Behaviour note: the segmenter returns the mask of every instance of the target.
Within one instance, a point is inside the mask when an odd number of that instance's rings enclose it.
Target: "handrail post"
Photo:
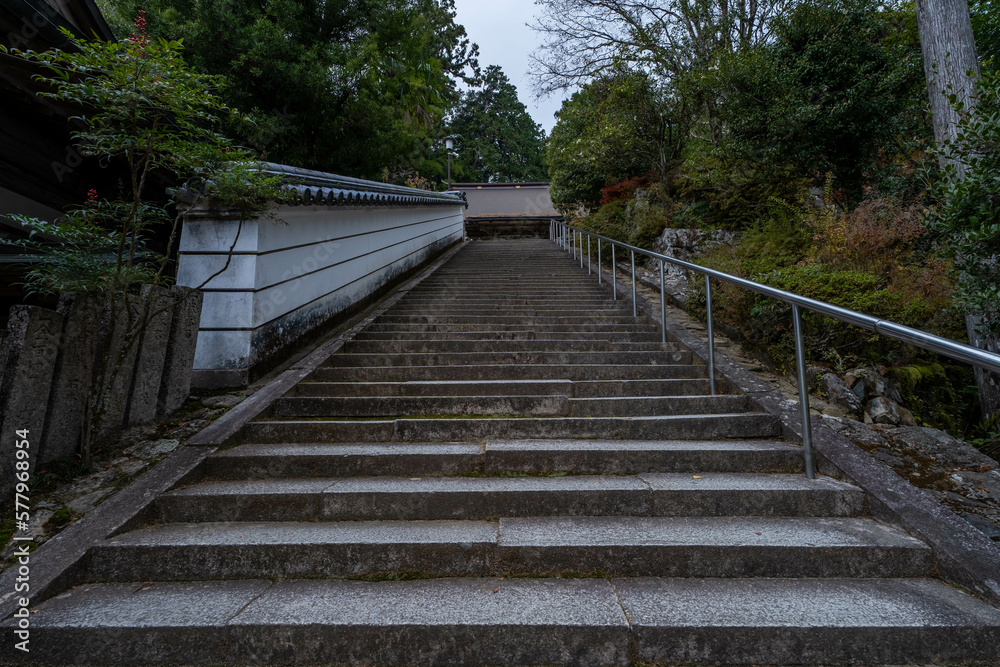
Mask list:
[[[714,349],[714,335],[712,305],[712,291],[710,277],[706,275],[705,279],[706,291],[707,318],[708,342],[709,383],[711,395],[716,395],[715,360]]]
[[[617,302],[617,286],[616,263],[616,258],[615,245],[612,241],[611,245],[612,251],[612,263],[613,295],[613,300]]]
[[[583,257],[582,253],[583,241],[583,233],[582,229],[579,233],[580,250],[579,257],[581,270],[583,267]]]
[[[591,237],[588,233],[587,239],[588,259],[587,257],[588,265],[588,277],[592,272],[592,266],[591,243]]]
[[[601,260],[602,242],[599,238],[597,245],[598,255],[598,265],[597,269],[598,283],[600,286],[602,283],[602,265]]]
[[[661,321],[662,343],[666,344],[666,332],[665,301],[664,265],[663,260],[659,260],[660,280],[660,295],[661,317]]]
[[[812,446],[811,418],[809,404],[809,395],[806,377],[805,357],[801,313],[798,305],[792,304],[795,337],[796,359],[797,371],[800,395],[800,405],[802,424],[803,455],[806,475],[808,479],[815,479],[815,473]]]
[[[634,250],[630,250],[631,256],[631,271],[632,293],[633,313],[633,317],[637,317],[636,283],[635,256]]]

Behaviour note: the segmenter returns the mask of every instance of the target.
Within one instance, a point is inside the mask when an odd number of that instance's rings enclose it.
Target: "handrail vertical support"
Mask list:
[[[802,433],[804,462],[807,479],[815,479],[815,474],[812,446],[812,438],[811,419],[809,403],[809,393],[807,384],[802,322],[800,309],[798,305],[792,304],[795,339],[796,362],[800,396],[800,405],[802,425]]]
[[[631,268],[632,290],[633,317],[637,317],[636,281],[635,258],[635,254],[634,250],[630,250],[631,258]]]
[[[587,245],[588,255],[587,259],[588,277],[592,272],[591,245],[591,237],[588,233],[587,240]]]
[[[615,246],[613,242],[611,245],[612,251],[612,273],[613,285],[612,283],[613,291],[613,300],[617,302],[617,281],[616,258]]]
[[[665,298],[664,264],[662,260],[659,261],[660,277],[660,297],[661,319],[662,344],[667,342],[666,333]]]
[[[599,238],[597,245],[598,246],[597,251],[598,256],[597,269],[598,284],[601,285],[602,283],[602,267],[601,258],[602,246],[602,242]]]
[[[710,277],[706,275],[705,279],[706,293],[707,319],[706,317],[708,340],[708,352],[709,376],[710,392],[712,396],[717,394],[715,372],[714,337],[712,299],[712,291]]]
[[[582,253],[583,243],[583,233],[581,230],[579,233],[579,246],[580,250],[579,257],[581,270],[583,267],[584,262]],[[589,241],[589,235],[588,238]]]

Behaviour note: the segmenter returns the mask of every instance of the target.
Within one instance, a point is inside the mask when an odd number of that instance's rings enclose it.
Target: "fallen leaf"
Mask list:
[[[762,535],[762,533],[760,532],[755,532],[756,535]]]
[[[692,477],[695,479],[700,479],[703,477],[699,476],[696,475]]]
[[[493,591],[494,594],[499,592],[499,588],[495,588]]]

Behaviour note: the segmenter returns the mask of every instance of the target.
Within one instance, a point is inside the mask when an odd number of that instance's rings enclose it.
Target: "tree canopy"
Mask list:
[[[197,70],[222,76],[227,84],[222,93],[226,102],[253,115],[258,123],[251,132],[235,127],[237,139],[274,161],[368,178],[403,177],[431,151],[433,140],[443,132],[442,120],[458,98],[458,81],[473,79],[478,72],[477,47],[470,43],[463,27],[455,22],[454,0],[262,0],[252,3],[229,0],[106,0],[112,22],[123,24],[141,8],[146,10],[152,35],[184,40],[186,58]]]
[[[453,166],[455,179],[476,182],[544,181],[547,176],[545,157],[545,134],[540,125],[534,122],[523,103],[519,100],[517,90],[498,65],[487,67],[478,86],[462,94],[451,121],[451,132],[455,135],[458,158]]]

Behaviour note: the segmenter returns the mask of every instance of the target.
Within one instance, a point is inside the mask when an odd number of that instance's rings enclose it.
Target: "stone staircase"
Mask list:
[[[897,664],[1000,659],[1000,612],[934,578],[935,558],[926,544],[869,517],[867,494],[851,484],[827,477],[805,479],[800,447],[782,441],[780,423],[743,395],[709,395],[706,367],[676,342],[662,342],[659,327],[618,300],[547,240],[473,241],[238,434],[233,446],[210,455],[196,477],[157,498],[149,522],[100,542],[87,556],[86,583],[42,604],[32,619],[33,661],[61,664],[117,664],[608,665],[667,663],[782,664]]]

